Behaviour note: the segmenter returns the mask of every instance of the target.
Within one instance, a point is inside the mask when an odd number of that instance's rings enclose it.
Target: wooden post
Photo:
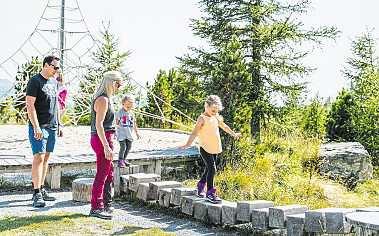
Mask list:
[[[78,178],[80,179],[75,179],[72,183],[72,196],[74,201],[85,202],[89,202],[91,201],[92,187],[94,179],[92,178]]]
[[[162,161],[163,160],[155,160],[155,166],[154,173],[160,175],[161,175]]]
[[[114,186],[114,193],[115,197],[120,195],[120,168],[116,165],[118,164],[114,164],[113,170],[114,172],[113,182]]]
[[[58,189],[60,188],[61,176],[62,171],[61,166],[50,166],[49,168],[49,172],[47,177],[46,180],[51,189]]]
[[[155,163],[153,162],[149,164],[148,164],[146,169],[146,173],[154,173],[155,171]]]

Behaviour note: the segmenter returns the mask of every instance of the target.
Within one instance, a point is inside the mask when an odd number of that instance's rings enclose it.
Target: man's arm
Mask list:
[[[42,137],[42,132],[40,128],[39,124],[35,107],[35,103],[36,97],[26,95],[26,107],[29,120],[31,123],[33,127],[34,133],[36,139],[41,139]]]

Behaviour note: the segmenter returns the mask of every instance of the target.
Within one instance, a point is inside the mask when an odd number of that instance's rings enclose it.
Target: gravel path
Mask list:
[[[120,221],[134,226],[146,228],[157,227],[168,232],[175,232],[176,235],[185,236],[210,235],[238,235],[236,233],[217,228],[212,228],[188,218],[181,217],[177,217],[161,211],[147,209],[147,207],[141,207],[133,205],[127,202],[116,202],[113,221]],[[71,201],[72,196],[70,192],[56,192],[51,194],[59,199],[54,202],[47,202],[47,207],[38,209],[31,207],[31,194],[20,194],[0,195],[0,218],[7,216],[20,216],[20,217],[38,214],[48,214],[57,211],[64,212],[88,214],[90,209],[90,205],[78,203]]]

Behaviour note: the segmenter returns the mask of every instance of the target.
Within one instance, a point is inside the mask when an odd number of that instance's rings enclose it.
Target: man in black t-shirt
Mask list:
[[[45,201],[53,201],[56,199],[47,193],[43,186],[47,171],[50,154],[54,150],[56,137],[57,135],[62,136],[61,128],[59,126],[59,120],[57,94],[57,85],[48,80],[59,74],[59,58],[52,56],[46,56],[43,61],[43,67],[40,73],[32,77],[28,82],[26,92],[26,104],[29,121],[28,123],[29,135],[29,139],[33,153],[32,172],[32,179],[34,191],[33,198],[33,207],[45,207]]]

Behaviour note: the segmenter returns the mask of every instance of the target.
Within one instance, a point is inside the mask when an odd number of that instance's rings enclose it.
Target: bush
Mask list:
[[[91,116],[90,114],[86,114],[82,116],[81,116],[79,120],[78,121],[78,125],[90,125],[91,123]]]
[[[7,98],[7,100],[2,104],[0,104],[0,123],[3,124],[16,124],[17,122],[17,116],[18,112],[17,111],[14,107],[12,98]]]
[[[379,196],[379,179],[371,179],[373,180],[368,180],[362,183],[359,183],[354,191],[361,194],[367,195],[370,197],[375,197]]]
[[[314,166],[318,166],[318,153],[320,140],[315,138],[305,138],[296,132],[283,136],[276,134],[274,130],[267,129],[263,131],[261,144],[255,145],[246,138],[239,141],[236,145],[238,151],[235,153],[243,156],[236,155],[239,161],[229,162],[224,169],[219,172],[216,177],[216,185],[220,191],[220,196],[225,199],[232,200],[247,200],[262,199],[274,201],[277,204],[293,204],[298,203],[307,205],[312,208],[328,207],[328,203],[322,188],[317,182],[312,180],[316,172]],[[312,161],[316,164],[309,166],[303,165],[308,161]],[[241,152],[244,148],[245,152]]]
[[[314,98],[316,99],[313,99],[310,105],[305,108],[304,113],[301,124],[302,129],[304,133],[305,134],[309,137],[314,137],[322,139],[324,137],[325,133],[326,113],[326,109],[321,103],[318,98]]]
[[[353,122],[352,118],[353,118],[352,110],[355,105],[354,101],[353,96],[350,92],[346,90],[342,90],[337,97],[335,102],[332,104],[331,109],[327,116],[327,125],[326,123],[327,131],[327,137],[332,140],[341,141],[352,141],[356,135],[354,131]]]

